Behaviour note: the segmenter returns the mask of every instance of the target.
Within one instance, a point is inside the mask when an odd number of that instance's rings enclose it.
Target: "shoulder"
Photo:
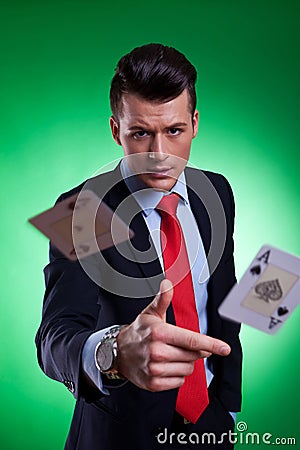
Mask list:
[[[57,203],[78,193],[84,189],[89,189],[95,191],[99,195],[108,191],[114,183],[113,180],[114,178],[119,179],[119,173],[117,167],[116,169],[103,173],[91,178],[87,179],[75,187],[61,194],[58,198],[56,202]]]
[[[233,193],[230,185],[227,179],[222,174],[198,169],[187,167],[185,171],[187,186],[190,200],[196,204],[200,200],[206,209],[213,207],[215,211],[224,211],[227,218],[228,223],[233,223],[235,216],[235,205]]]
[[[199,180],[204,177],[208,178],[210,182],[217,186],[220,185],[229,184],[228,180],[225,177],[225,176],[219,173],[214,172],[200,169],[187,166],[185,170],[185,175],[186,173],[187,178],[197,179]]]
[[[193,186],[197,186],[200,190],[208,185],[212,185],[217,191],[221,198],[226,197],[233,199],[232,189],[228,181],[225,176],[219,173],[198,169],[190,167],[186,167],[185,171],[187,184],[189,186],[190,182]]]

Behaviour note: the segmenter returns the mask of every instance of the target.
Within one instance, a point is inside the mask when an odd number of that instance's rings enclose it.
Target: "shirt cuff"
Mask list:
[[[238,413],[232,412],[229,411],[229,413],[232,417],[234,421],[235,423],[236,421],[236,414]]]

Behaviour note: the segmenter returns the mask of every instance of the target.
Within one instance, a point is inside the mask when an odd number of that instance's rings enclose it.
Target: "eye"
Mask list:
[[[140,139],[145,137],[148,136],[148,132],[144,130],[140,130],[136,132],[133,135],[134,138],[136,139]]]
[[[169,134],[173,136],[177,136],[177,135],[181,134],[182,130],[183,129],[175,128],[170,128],[169,130]]]

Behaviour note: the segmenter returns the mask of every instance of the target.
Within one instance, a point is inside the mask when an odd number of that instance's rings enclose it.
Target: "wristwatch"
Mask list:
[[[101,340],[97,345],[95,349],[95,362],[96,366],[100,372],[110,379],[125,380],[125,379],[118,371],[115,366],[115,364],[118,352],[117,341],[117,337],[120,331],[124,326],[119,326],[117,325],[112,327],[106,332]]]

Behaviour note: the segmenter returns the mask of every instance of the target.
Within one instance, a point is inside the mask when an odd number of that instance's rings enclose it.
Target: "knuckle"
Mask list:
[[[211,350],[210,348],[211,353],[217,353],[219,349],[219,343],[217,341],[213,341],[211,345]]]
[[[149,348],[149,356],[151,361],[156,361],[158,362],[163,360],[164,358],[163,352],[160,344],[156,342],[151,342]]]
[[[159,376],[161,371],[157,364],[153,363],[150,362],[148,365],[148,374],[151,378],[154,377]]]
[[[194,365],[195,364],[191,363],[187,366],[187,368],[186,372],[188,376],[192,374],[194,370]]]
[[[160,324],[156,324],[151,327],[151,328],[149,336],[150,341],[154,342],[156,341],[160,341],[163,339],[163,335],[162,328]]]
[[[214,355],[217,351],[217,347],[215,343],[214,342],[211,346],[211,351]]]
[[[197,335],[196,334],[192,334],[188,336],[188,346],[191,350],[195,351],[199,348],[199,344]]]
[[[160,390],[161,390],[160,381],[158,378],[151,378],[148,383],[148,390],[150,390],[152,392],[156,392]]]
[[[185,381],[185,377],[181,377],[179,381],[178,386],[182,386],[183,385]]]

